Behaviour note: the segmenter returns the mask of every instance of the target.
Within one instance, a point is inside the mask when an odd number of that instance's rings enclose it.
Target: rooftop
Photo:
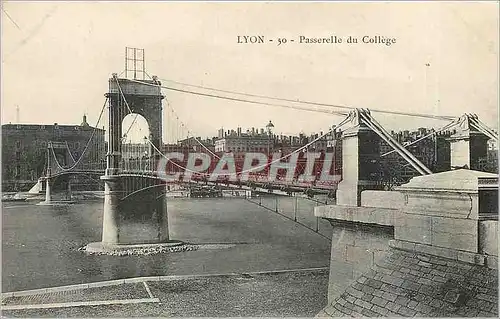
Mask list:
[[[51,124],[14,124],[8,123],[10,124],[2,124],[2,130],[55,130],[59,129],[60,130],[69,130],[67,129],[76,130],[93,130],[94,127],[87,125],[61,125],[57,123]],[[100,131],[106,131],[102,128],[94,128]]]

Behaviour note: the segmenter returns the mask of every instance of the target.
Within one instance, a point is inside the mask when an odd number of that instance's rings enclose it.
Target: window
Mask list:
[[[22,141],[18,140],[16,142],[16,147],[18,150],[21,146],[21,142]]]
[[[21,155],[19,154],[22,154],[18,151],[17,150],[15,157],[16,155],[16,161],[20,161],[21,159]]]

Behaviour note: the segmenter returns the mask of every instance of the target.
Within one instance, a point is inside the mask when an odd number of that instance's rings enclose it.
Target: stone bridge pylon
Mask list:
[[[90,244],[87,248],[97,247],[105,248],[139,244],[164,243],[169,242],[168,223],[165,188],[163,181],[153,178],[144,172],[133,174],[123,171],[122,162],[122,120],[131,113],[142,115],[149,126],[149,140],[153,147],[161,149],[162,141],[162,98],[160,83],[155,76],[152,80],[133,80],[121,78],[114,74],[109,80],[109,90],[106,96],[109,102],[108,109],[108,141],[107,164],[105,175],[100,177],[105,183],[103,218],[102,239],[101,243]],[[154,171],[160,155],[152,150],[151,163],[150,169]]]

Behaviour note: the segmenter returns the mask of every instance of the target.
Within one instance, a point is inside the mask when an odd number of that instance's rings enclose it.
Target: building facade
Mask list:
[[[189,138],[181,140],[178,143],[178,144],[182,150],[183,149],[193,152],[209,153],[215,151],[215,138],[211,138],[203,139],[200,137],[189,137]]]
[[[231,152],[235,153],[246,152],[257,152],[264,153],[273,152],[274,148],[274,142],[275,136],[271,133],[265,132],[263,128],[259,131],[254,128],[243,134],[241,128],[238,128],[237,131],[231,130],[224,132],[219,131],[217,139],[214,142],[214,148],[215,152]]]
[[[403,131],[397,132],[391,131],[392,137],[400,144],[410,151],[414,156],[434,173],[451,170],[450,151],[450,144],[448,140],[452,133],[449,131],[434,134],[434,129],[420,128],[415,131]],[[390,188],[396,185],[400,185],[407,182],[413,177],[421,175],[384,141],[380,139],[380,151],[381,181]]]
[[[60,125],[56,123],[52,125],[30,124],[2,124],[2,187],[4,191],[15,190],[24,190],[38,180],[38,178],[45,175],[46,167],[48,142],[56,142],[66,145],[66,156],[57,151],[57,160],[62,165],[69,165],[79,159],[95,129],[94,135],[82,160],[83,162],[98,161],[105,161],[106,147],[104,137],[105,129],[94,128],[88,124],[84,115],[81,125]]]

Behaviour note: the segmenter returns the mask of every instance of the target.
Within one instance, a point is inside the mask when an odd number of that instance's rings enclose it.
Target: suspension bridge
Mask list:
[[[472,158],[482,151],[489,139],[498,140],[498,135],[474,114],[465,114],[458,116],[443,116],[359,108],[330,104],[265,96],[192,85],[187,90],[164,85],[156,75],[145,80],[145,70],[133,69],[133,78],[128,78],[129,70],[126,62],[125,76],[121,77],[115,73],[108,81],[109,87],[95,127],[100,127],[107,117],[107,134],[108,138],[105,158],[93,147],[94,133],[89,139],[82,153],[76,159],[72,156],[67,143],[48,142],[46,175],[39,180],[45,182],[46,205],[52,202],[51,185],[56,178],[75,175],[87,175],[99,178],[104,184],[104,206],[102,243],[111,244],[163,243],[169,240],[166,207],[167,193],[176,186],[234,188],[246,190],[249,198],[255,192],[289,195],[296,193],[337,195],[341,193],[343,200],[336,204],[359,206],[360,191],[380,189],[379,158],[397,152],[420,176],[434,173],[408,150],[410,146],[445,130],[457,129],[457,133],[450,138],[452,166],[471,165]],[[180,120],[166,98],[166,90],[229,101],[295,109],[310,112],[318,112],[341,118],[327,132],[290,152],[275,152],[256,164],[234,159],[231,154],[232,162],[227,159],[227,154],[212,151],[196,138],[191,139],[204,151],[200,154],[177,153],[177,158],[164,151],[163,130],[171,134],[175,130],[177,140],[196,136]],[[402,145],[374,118],[373,113],[429,118],[446,122],[442,127],[406,145]],[[335,167],[335,152],[323,152],[311,161],[308,156],[308,148],[319,140],[340,133],[342,146],[342,167]],[[148,123],[149,131],[143,135],[148,150],[132,148],[125,140],[140,114]],[[384,140],[393,150],[380,155],[378,140]],[[124,117],[135,114],[133,121],[126,130],[123,126]],[[164,107],[171,110],[173,116],[163,119]],[[234,171],[220,170],[225,165],[234,164]],[[138,79],[137,73],[142,73],[142,79]],[[295,166],[286,165],[293,161]],[[324,180],[323,175],[330,177]]]

